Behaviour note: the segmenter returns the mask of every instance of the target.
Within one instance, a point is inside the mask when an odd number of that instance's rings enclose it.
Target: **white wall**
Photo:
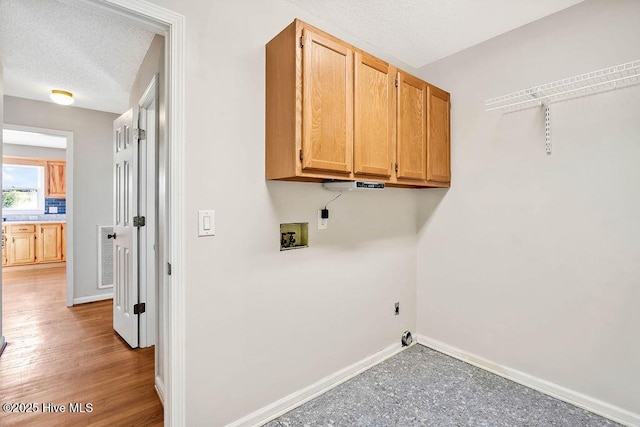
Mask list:
[[[160,80],[159,85],[161,96],[164,89],[164,37],[159,35],[155,35],[151,43],[143,61],[130,88],[129,106],[133,107],[137,106],[141,98],[155,74],[160,74]]]
[[[8,156],[54,159],[66,159],[66,150],[64,149],[34,146],[15,144],[3,144],[3,155]]]
[[[187,425],[223,426],[399,341],[403,331],[415,327],[416,223],[415,190],[391,189],[375,194],[346,194],[331,205],[329,229],[321,232],[314,228],[318,210],[334,195],[313,183],[266,182],[264,164],[265,44],[298,16],[376,54],[376,50],[282,0],[270,1],[185,2],[177,0],[155,0],[155,2],[186,16],[186,222],[186,377]],[[309,249],[279,252],[279,223],[306,220],[311,224]],[[216,236],[197,238],[197,209],[216,209]],[[395,301],[401,301],[401,316],[392,315]]]
[[[539,84],[640,58],[640,2],[633,0],[590,0],[425,67],[420,73],[422,77],[452,92],[452,188],[448,191],[420,193],[419,212],[417,332],[463,350],[631,411],[640,414],[640,339],[640,309],[640,85],[552,105],[553,155],[544,154],[544,114],[538,108],[514,113],[484,112],[483,100]]]
[[[73,132],[74,137],[73,162],[73,184],[74,204],[73,208],[74,230],[74,298],[87,297],[110,293],[111,289],[97,289],[97,236],[96,225],[101,224],[112,224],[112,206],[112,134],[113,122],[117,115],[98,111],[72,107],[65,107],[50,103],[5,96],[5,108],[4,123],[68,131]]]

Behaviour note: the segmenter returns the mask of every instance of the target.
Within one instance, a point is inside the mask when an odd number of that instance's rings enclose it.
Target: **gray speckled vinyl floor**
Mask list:
[[[614,422],[538,392],[420,345],[416,345],[267,424],[268,427],[305,426],[421,426],[445,427],[480,426],[486,427],[511,426],[573,426],[580,427],[603,426],[620,426]]]

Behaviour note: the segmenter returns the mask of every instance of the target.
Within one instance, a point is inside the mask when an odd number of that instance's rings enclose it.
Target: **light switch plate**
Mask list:
[[[215,210],[198,210],[198,236],[211,236],[215,235]]]
[[[322,210],[318,210],[318,229],[321,230],[327,229],[328,225],[328,218],[322,218]]]

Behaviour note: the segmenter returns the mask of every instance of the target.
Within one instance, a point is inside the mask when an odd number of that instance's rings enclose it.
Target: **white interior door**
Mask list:
[[[114,121],[114,233],[111,237],[114,241],[114,289],[113,318],[114,330],[133,348],[138,347],[139,330],[138,315],[134,312],[134,308],[138,303],[138,232],[132,221],[137,214],[138,202],[138,142],[134,135],[134,130],[137,126],[137,110],[130,110]]]

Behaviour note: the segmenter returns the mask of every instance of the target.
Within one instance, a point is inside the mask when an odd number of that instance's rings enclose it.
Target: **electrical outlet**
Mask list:
[[[400,313],[400,307],[399,302],[396,302],[395,305],[395,315],[399,315]]]
[[[321,230],[327,229],[328,225],[328,218],[322,218],[322,210],[318,210],[318,229]]]

